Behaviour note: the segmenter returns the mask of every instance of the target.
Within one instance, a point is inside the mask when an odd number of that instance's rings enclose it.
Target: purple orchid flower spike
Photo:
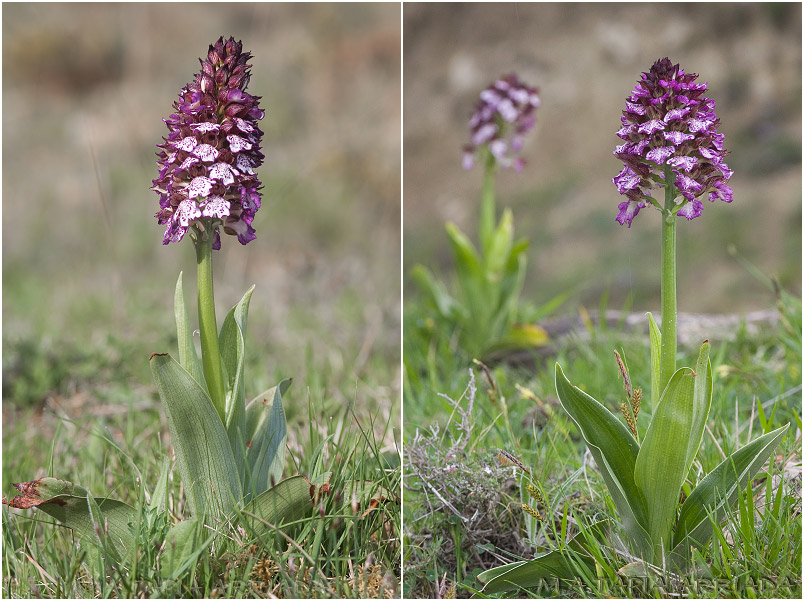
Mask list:
[[[700,199],[707,194],[710,201],[721,200],[730,204],[733,198],[732,188],[727,184],[733,173],[724,160],[728,153],[724,148],[724,136],[717,131],[720,121],[715,112],[715,100],[704,96],[707,89],[707,83],[695,83],[699,75],[685,72],[666,57],[657,61],[642,77],[627,100],[622,119],[622,127],[616,134],[626,142],[616,148],[613,154],[623,162],[623,169],[612,180],[618,191],[629,199],[619,204],[618,222],[629,227],[640,210],[651,204],[661,209],[661,205],[651,194],[652,190],[672,184],[677,191],[675,213],[690,220],[702,215],[703,205]]]
[[[258,104],[260,97],[245,93],[250,77],[249,52],[242,52],[242,43],[221,37],[209,48],[206,60],[201,60],[201,70],[192,82],[182,89],[174,106],[175,113],[164,119],[170,133],[158,147],[159,173],[151,188],[159,194],[161,208],[156,214],[159,224],[166,225],[163,244],[180,241],[192,225],[202,231],[211,228],[214,237],[213,249],[220,249],[220,227],[226,233],[235,236],[244,245],[256,238],[252,223],[255,215],[261,204],[260,183],[254,170],[263,163],[264,156],[260,151],[260,140],[263,134],[256,122],[265,116]]]
[[[476,108],[469,122],[470,132],[470,143],[464,146],[463,167],[468,170],[474,167],[477,150],[485,145],[498,164],[503,167],[514,167],[517,171],[521,171],[525,163],[521,157],[513,156],[523,148],[524,136],[535,124],[535,109],[541,105],[537,89],[527,86],[514,73],[501,78],[482,91]]]

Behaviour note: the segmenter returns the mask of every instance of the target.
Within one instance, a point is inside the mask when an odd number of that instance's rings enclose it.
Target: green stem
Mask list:
[[[661,347],[659,393],[663,392],[676,369],[677,337],[677,288],[676,265],[676,217],[672,211],[674,204],[674,186],[668,185],[665,192],[665,209],[662,213],[662,248],[661,271]],[[668,182],[671,174],[665,175]]]
[[[481,202],[481,210],[479,228],[479,235],[483,257],[488,256],[488,252],[493,238],[496,222],[495,188],[496,160],[492,154],[488,152],[484,167],[484,175]]]
[[[197,263],[198,308],[203,370],[212,401],[223,423],[225,423],[225,394],[222,364],[219,347],[214,298],[212,266],[212,237],[209,228],[204,232],[198,231],[195,242]]]

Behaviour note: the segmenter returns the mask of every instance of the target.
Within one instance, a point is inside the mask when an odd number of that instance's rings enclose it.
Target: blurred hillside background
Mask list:
[[[251,304],[247,349],[256,367],[249,372],[257,387],[291,375],[296,379],[288,400],[306,418],[308,397],[322,400],[334,412],[352,402],[385,420],[399,399],[400,229],[400,11],[395,4],[55,4],[25,3],[3,5],[3,403],[20,405],[51,399],[113,402],[116,396],[104,382],[142,388],[140,398],[155,398],[148,362],[151,352],[174,352],[173,292],[178,272],[185,270],[185,296],[194,313],[195,261],[191,243],[161,245],[164,226],[156,224],[157,195],[149,189],[156,174],[156,145],[168,131],[164,124],[181,87],[191,80],[210,44],[221,35],[236,37],[253,54],[250,93],[262,96],[265,163],[258,174],[264,183],[263,204],[254,222],[258,238],[244,248],[228,235],[214,260],[219,321],[252,283],[257,285]],[[247,383],[247,394],[260,392]]]
[[[629,230],[614,222],[620,197],[610,180],[622,166],[612,155],[626,96],[654,61],[665,56],[710,84],[708,95],[715,99],[733,170],[734,203],[705,203],[703,217],[678,225],[680,312],[737,312],[773,308],[773,295],[729,253],[730,246],[793,293],[801,295],[802,182],[801,177],[801,7],[800,3],[634,4],[513,3],[507,4],[404,4],[404,42],[404,215],[403,238],[405,274],[418,262],[451,274],[452,262],[444,222],[452,220],[475,241],[482,171],[463,171],[461,147],[468,141],[467,123],[481,90],[504,73],[517,72],[526,83],[539,87],[542,104],[522,155],[529,162],[521,174],[509,169],[498,176],[498,209],[512,207],[518,236],[527,236],[531,243],[524,298],[539,305],[581,282],[586,283],[574,298],[594,309],[608,290],[610,308],[620,308],[628,295],[633,295],[633,311],[659,310],[659,220],[655,210],[642,212]],[[405,296],[412,297],[415,288],[405,279]]]

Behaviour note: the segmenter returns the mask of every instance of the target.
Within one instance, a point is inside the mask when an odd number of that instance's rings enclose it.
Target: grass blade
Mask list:
[[[703,547],[712,535],[712,525],[709,518],[710,513],[714,513],[718,521],[724,515],[727,507],[736,499],[739,492],[765,463],[787,431],[789,424],[756,439],[732,454],[703,479],[682,505],[673,541],[674,551],[686,555],[686,550],[678,547],[689,544],[695,547]]]

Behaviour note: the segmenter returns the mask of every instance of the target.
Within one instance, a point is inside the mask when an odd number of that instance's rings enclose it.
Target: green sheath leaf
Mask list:
[[[556,364],[556,389],[561,404],[579,428],[599,468],[617,509],[625,530],[639,549],[643,551],[650,547],[647,531],[648,517],[644,496],[634,481],[634,471],[639,449],[639,445],[625,425],[606,408],[593,398],[570,383],[562,371],[560,365]]]
[[[709,358],[710,344],[706,340],[701,347],[695,369],[697,375],[695,379],[693,403],[693,418],[686,459],[685,478],[688,473],[700,447],[706,423],[710,412],[713,386],[711,366]]]
[[[165,539],[165,547],[160,557],[160,570],[163,578],[179,578],[191,566],[197,562],[200,555],[204,552],[214,539],[214,534],[203,538],[203,526],[195,517],[179,522],[172,526]]]
[[[245,506],[242,512],[245,525],[254,531],[268,533],[272,532],[274,527],[279,527],[312,515],[313,505],[311,490],[311,486],[302,476],[294,476],[283,481],[258,496]]]
[[[204,516],[221,517],[227,514],[243,496],[237,467],[225,430],[209,396],[188,372],[167,354],[162,355],[154,354],[151,359],[151,367],[161,400],[165,408],[180,475],[184,483],[192,513],[203,520]]]
[[[482,572],[476,577],[485,585],[482,590],[482,594],[492,594],[537,586],[541,580],[551,578],[572,579],[577,575],[576,562],[580,561],[593,571],[594,561],[587,548],[595,544],[595,540],[601,538],[603,531],[610,526],[610,520],[603,520],[592,525],[569,541],[565,548],[542,553],[530,560],[517,562]],[[570,558],[568,549],[575,553],[575,564]]]
[[[660,368],[661,346],[661,332],[651,312],[647,313],[649,320],[650,343],[651,355],[651,411],[654,411],[659,402],[661,393],[660,386]]]
[[[249,402],[246,409],[247,459],[251,476],[250,489],[246,491],[246,499],[260,494],[269,488],[272,482],[276,483],[280,481],[284,467],[287,436],[287,429],[282,397],[290,386],[292,379],[286,379],[273,388]]]
[[[227,433],[238,470],[239,479],[244,484],[244,493],[250,489],[249,481],[250,477],[246,469],[246,459],[247,441],[245,435],[246,428],[244,375],[245,343],[249,302],[255,288],[253,285],[228,313],[221,328],[219,339],[220,353],[225,375],[226,400],[225,407],[225,424]]]
[[[663,394],[641,446],[634,469],[634,479],[647,503],[649,519],[648,529],[653,545],[653,561],[661,558],[662,548],[670,548],[672,526],[678,504],[680,490],[686,475],[686,460],[693,420],[695,376],[692,369],[682,368],[674,373]]]
[[[177,334],[179,357],[179,362],[206,391],[207,387],[200,361],[197,355],[188,318],[186,312],[183,293],[183,272],[180,272],[175,289],[174,300],[174,310],[177,330]]]

